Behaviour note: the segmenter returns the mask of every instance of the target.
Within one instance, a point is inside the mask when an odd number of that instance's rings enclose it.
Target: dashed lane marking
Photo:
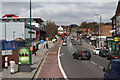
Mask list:
[[[92,64],[97,65],[95,62],[91,61],[91,63],[94,63]]]
[[[58,56],[63,56],[65,54],[61,54]]]
[[[97,65],[95,62],[91,61],[92,64]],[[102,69],[105,67],[99,66],[98,67]]]
[[[102,66],[98,66],[102,69],[104,68]]]

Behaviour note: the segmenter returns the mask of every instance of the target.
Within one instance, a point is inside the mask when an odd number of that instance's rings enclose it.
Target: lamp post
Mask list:
[[[101,24],[102,16],[100,14],[96,13],[94,14],[97,15],[100,17],[100,49],[102,46],[101,35],[102,31],[101,33]]]
[[[30,1],[30,47],[32,47],[32,43],[31,45],[32,40],[31,37],[32,39],[31,30],[31,0]],[[30,52],[30,64],[32,64],[32,58],[31,60],[32,56],[31,51]]]

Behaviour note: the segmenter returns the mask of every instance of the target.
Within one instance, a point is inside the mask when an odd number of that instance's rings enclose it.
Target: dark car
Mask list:
[[[109,64],[108,65],[107,69],[103,68],[104,73],[105,71],[104,76],[104,80],[120,80],[120,59],[116,59],[118,60],[111,60]]]
[[[106,54],[106,58],[109,60],[114,59],[120,59],[120,57],[119,53],[108,53],[110,54]]]
[[[100,49],[99,56],[105,57],[105,59],[108,53],[109,55],[109,51],[104,49]]]
[[[88,61],[91,57],[91,55],[89,51],[85,50],[77,50],[77,51],[73,53],[73,58],[76,59],[88,59]]]
[[[78,45],[82,45],[82,42],[80,41],[79,40]]]

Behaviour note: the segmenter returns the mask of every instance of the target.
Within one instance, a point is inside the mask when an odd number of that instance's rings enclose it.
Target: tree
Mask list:
[[[46,36],[50,38],[48,39],[52,39],[56,34],[57,36],[58,31],[57,33],[57,26],[54,22],[48,21],[47,20],[45,29],[46,31]]]

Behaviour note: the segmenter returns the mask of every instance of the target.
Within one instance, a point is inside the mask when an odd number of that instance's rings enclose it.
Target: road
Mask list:
[[[68,40],[67,43],[69,45],[65,46],[62,46],[61,49],[61,53],[59,53],[63,56],[60,56],[61,66],[62,64],[63,69],[66,74],[68,78],[102,78],[104,77],[104,73],[102,69],[104,68],[102,67],[107,67],[107,66],[109,62],[109,60],[105,60],[107,59],[101,57],[97,55],[93,55],[92,53],[92,56],[90,60],[81,60],[73,59],[73,56],[72,55],[75,50],[80,50],[87,49],[85,48],[81,45],[75,45],[71,47],[70,47],[69,43],[70,45],[70,40]]]

